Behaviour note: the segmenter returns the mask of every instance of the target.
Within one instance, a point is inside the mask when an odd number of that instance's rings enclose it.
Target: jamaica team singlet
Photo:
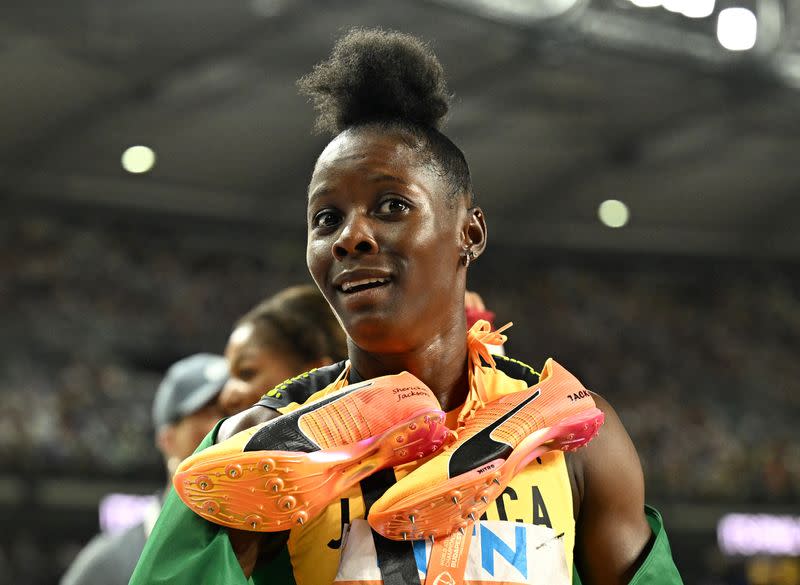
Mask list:
[[[466,585],[495,584],[565,585],[571,582],[572,554],[575,537],[571,487],[565,459],[562,451],[553,451],[536,460],[515,477],[474,526],[465,575]],[[390,542],[373,533],[365,519],[368,507],[381,492],[365,494],[365,485],[376,483],[368,478],[359,486],[354,486],[318,516],[303,526],[291,530],[287,545],[288,554],[280,555],[263,574],[289,574],[296,585],[316,585],[334,583],[341,585],[378,585],[383,583],[379,564],[394,563],[401,557],[408,577],[409,564],[424,583],[432,547],[428,541],[391,542],[392,555],[388,560],[380,542]],[[298,376],[270,391],[259,403],[285,413],[290,412],[309,400],[315,400],[350,383],[360,381],[355,373],[348,371],[345,361]],[[496,355],[496,370],[485,366],[479,369],[489,401],[494,400],[506,394],[524,390],[538,382],[538,375],[526,364]],[[415,469],[417,461],[382,473],[389,478],[386,487]],[[447,425],[455,429],[458,409],[447,414]]]

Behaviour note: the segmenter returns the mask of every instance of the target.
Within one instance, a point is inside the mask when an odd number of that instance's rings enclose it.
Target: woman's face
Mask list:
[[[282,382],[304,371],[303,364],[299,364],[293,359],[264,346],[256,334],[255,327],[250,323],[245,323],[234,330],[229,339],[225,353],[230,368],[230,378],[220,395],[219,403],[226,415],[232,415],[248,408],[258,401],[265,393]]]
[[[453,322],[453,316],[463,312],[465,272],[460,261],[464,239],[463,228],[468,211],[460,200],[454,204],[447,196],[448,185],[422,157],[403,142],[399,136],[366,129],[343,132],[330,143],[318,160],[309,186],[307,263],[312,276],[340,319],[349,336],[362,349],[375,352],[405,352],[431,341],[431,336]]]

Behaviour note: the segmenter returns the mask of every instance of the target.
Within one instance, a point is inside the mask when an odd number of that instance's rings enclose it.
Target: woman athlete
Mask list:
[[[229,338],[225,351],[229,366],[230,377],[219,398],[219,403],[226,415],[239,413],[259,401],[265,391],[300,373],[346,359],[346,337],[329,306],[316,287],[309,285],[298,285],[287,288],[264,300],[238,319]]]
[[[311,274],[348,335],[348,360],[279,385],[254,407],[221,423],[175,482],[191,509],[171,495],[131,583],[245,583],[247,577],[272,583],[429,583],[438,545],[421,539],[440,534],[429,521],[429,507],[446,516],[450,533],[454,509],[470,521],[458,530],[473,539],[460,581],[558,584],[580,579],[585,584],[680,583],[658,513],[644,506],[644,481],[636,451],[613,408],[597,394],[590,394],[562,368],[549,360],[540,377],[519,361],[481,354],[482,341],[497,342],[499,338],[481,337],[480,323],[467,336],[464,306],[467,271],[487,247],[487,221],[475,198],[466,161],[461,152],[438,128],[448,109],[448,96],[440,63],[422,42],[404,34],[357,30],[340,39],[329,59],[300,81],[300,90],[312,99],[318,112],[317,127],[334,135],[317,160],[308,189],[307,264]],[[554,428],[567,407],[548,425],[547,412],[530,409],[527,430],[516,438],[497,439],[492,429],[565,385],[573,389],[561,402],[599,406],[605,419],[602,433],[584,448],[568,453],[536,447],[525,452],[536,456],[511,474],[495,472],[515,451],[479,464],[480,451],[455,463],[457,449],[444,449],[438,407],[462,444],[480,437],[482,446],[492,450],[505,441],[513,449]],[[487,472],[484,491],[465,481],[457,485],[471,489],[468,500],[460,490],[435,493],[448,477],[437,461],[449,466],[449,482]],[[338,472],[336,457],[348,457],[366,444],[379,446],[345,468],[361,481],[346,483]],[[327,485],[325,505],[314,507],[313,488],[299,482],[315,477]],[[376,407],[370,384],[386,397],[410,397],[407,402]],[[419,405],[404,412],[403,433],[396,434],[392,416],[413,400]],[[391,453],[381,449],[389,440],[423,445],[416,454],[395,444]],[[362,395],[367,429],[347,400]],[[292,477],[294,460],[317,475]],[[435,583],[458,582],[448,574],[441,572]],[[575,433],[557,437],[564,447]],[[426,417],[413,418],[420,408],[428,408]],[[316,467],[328,456],[328,469]],[[413,498],[433,492],[430,500]],[[379,460],[368,472],[366,462]]]

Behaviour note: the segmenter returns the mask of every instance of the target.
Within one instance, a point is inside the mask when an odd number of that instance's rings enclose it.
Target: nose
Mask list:
[[[342,260],[349,256],[357,256],[377,253],[379,248],[372,229],[371,224],[368,218],[361,216],[353,216],[347,220],[334,243],[332,249],[333,256],[338,260]]]

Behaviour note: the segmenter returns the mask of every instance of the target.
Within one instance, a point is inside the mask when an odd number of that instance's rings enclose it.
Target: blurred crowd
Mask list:
[[[513,319],[507,353],[538,368],[551,355],[615,405],[641,455],[649,494],[660,499],[704,499],[736,502],[795,501],[800,493],[800,440],[793,426],[800,409],[800,393],[794,392],[800,369],[794,350],[800,346],[800,279],[792,267],[698,260],[691,263],[649,259],[620,263],[539,255],[523,266],[511,251],[490,251],[476,266],[471,284],[498,315],[498,325]],[[196,244],[204,238],[168,228],[42,216],[0,220],[0,349],[0,460],[3,468],[94,477],[161,477],[150,425],[150,404],[159,379],[170,362],[196,351],[221,351],[233,320],[257,301],[287,285],[307,281],[301,240],[296,249],[225,249],[222,237],[216,249]]]
[[[19,220],[0,220],[0,313],[3,325],[0,335],[0,393],[5,407],[0,411],[0,460],[3,468],[87,474],[94,476],[160,474],[149,414],[155,389],[165,370],[174,361],[196,351],[222,351],[233,320],[260,298],[288,283],[306,279],[301,255],[296,270],[285,269],[279,258],[271,263],[259,259],[256,252],[237,258],[226,252],[215,253],[197,246],[190,236],[173,232],[169,227],[135,227],[128,224],[93,225],[44,216]]]
[[[800,344],[800,280],[796,269],[740,263],[701,262],[691,265],[649,260],[618,266],[557,265],[541,267],[531,282],[515,291],[506,291],[514,313],[532,304],[519,333],[530,336],[524,347],[534,348],[533,355],[556,357],[576,373],[587,386],[608,398],[617,410],[638,449],[645,473],[648,499],[737,503],[796,503],[800,494],[800,441],[795,420],[800,412],[800,393],[796,392],[800,366],[795,353]]]

